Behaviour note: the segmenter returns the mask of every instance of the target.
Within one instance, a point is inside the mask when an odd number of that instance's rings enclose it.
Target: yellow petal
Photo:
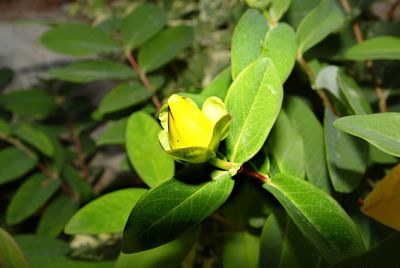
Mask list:
[[[178,95],[174,94],[168,100],[169,111],[168,114],[168,130],[170,137],[170,144],[173,149],[189,147],[208,147],[211,141],[213,129],[213,123],[194,105]]]
[[[362,211],[363,213],[388,226],[395,229],[400,231],[400,164],[398,164],[382,179],[365,199],[363,204]]]

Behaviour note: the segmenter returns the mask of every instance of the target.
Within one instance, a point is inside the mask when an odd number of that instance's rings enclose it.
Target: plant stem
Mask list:
[[[1,133],[0,134],[0,139],[1,139],[13,145],[17,148],[22,151],[30,157],[36,159],[36,156],[34,152],[20,141],[8,135]],[[44,163],[38,162],[37,166],[40,171],[48,177],[52,179],[56,179],[61,181],[58,175],[54,173],[52,173]],[[61,186],[65,194],[67,194],[71,199],[76,200],[76,196],[70,188],[63,182],[61,182]]]
[[[384,91],[380,80],[376,72],[376,70],[374,64],[372,60],[368,60],[366,65],[371,77],[375,87],[375,93],[377,96],[379,100],[379,108],[380,112],[387,112],[387,96]],[[364,37],[362,32],[361,30],[361,26],[359,22],[355,21],[353,24],[353,32],[355,36],[357,43],[361,43],[364,41]],[[340,0],[341,4],[346,13],[351,13],[352,9],[348,0]],[[397,4],[398,5],[400,3],[395,3],[395,5]]]
[[[243,165],[239,171],[240,172],[244,173],[259,180],[264,183],[270,183],[271,180],[270,179],[267,175],[262,174],[256,171],[250,169],[244,166]]]
[[[135,58],[132,53],[129,52],[127,55],[127,58],[132,67],[138,75],[140,79],[145,87],[150,93],[154,93],[153,90],[152,86],[148,80],[146,74],[142,72],[142,71],[137,63]],[[161,109],[161,103],[157,95],[153,94],[152,97],[153,104],[154,104],[158,111],[159,110]]]
[[[301,55],[297,57],[297,60],[300,65],[301,65],[308,77],[311,84],[313,84],[316,78],[312,70],[308,64]],[[323,102],[324,106],[328,108],[334,115],[338,115],[338,113],[328,97],[326,93],[322,90],[316,90],[317,93]]]
[[[67,127],[69,131],[71,141],[72,140],[73,141],[78,159],[79,164],[82,175],[85,181],[89,183],[90,181],[90,175],[88,169],[88,167],[85,162],[84,156],[80,139],[79,135],[75,135],[75,129],[76,131],[75,125],[72,119],[68,118],[67,119]]]

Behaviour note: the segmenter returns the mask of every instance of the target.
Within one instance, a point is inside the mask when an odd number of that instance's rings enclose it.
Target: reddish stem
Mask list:
[[[268,183],[270,182],[270,178],[269,177],[258,172],[245,167],[246,166],[242,166],[239,171],[240,172],[242,172],[263,182],[264,183]]]
[[[151,83],[148,80],[146,75],[142,71],[137,63],[135,58],[132,53],[128,53],[127,58],[132,67],[138,75],[140,79],[145,87],[150,93],[154,93],[153,90]],[[154,94],[152,96],[152,100],[157,110],[160,110],[161,108],[161,103],[158,97]]]

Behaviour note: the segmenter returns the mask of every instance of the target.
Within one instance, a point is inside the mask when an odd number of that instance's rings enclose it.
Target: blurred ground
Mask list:
[[[37,40],[40,35],[48,28],[45,24],[33,23],[33,21],[53,21],[67,19],[67,14],[64,10],[67,3],[72,1],[60,0],[0,0],[0,8],[1,12],[0,19],[0,67],[6,67],[12,69],[15,73],[13,81],[6,89],[9,90],[27,87],[31,86],[37,82],[37,76],[41,74],[44,70],[58,62],[67,60],[68,58],[51,52],[41,47]]]

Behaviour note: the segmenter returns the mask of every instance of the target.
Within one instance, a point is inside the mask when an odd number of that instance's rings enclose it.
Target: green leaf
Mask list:
[[[106,114],[115,112],[131,107],[148,99],[154,94],[148,91],[143,85],[138,82],[134,81],[124,83],[120,84],[112,89],[102,100],[100,104],[99,110],[100,114],[104,115]]]
[[[44,256],[38,255],[36,256],[32,256],[28,258],[30,268],[41,268],[45,267],[58,268],[72,268],[70,267],[77,268],[112,268],[114,263],[113,261],[89,261],[72,259],[64,256]]]
[[[147,3],[143,3],[136,8],[127,16],[122,20],[122,27],[121,31],[124,44],[127,51],[134,49],[142,45],[161,30],[164,26],[166,22],[167,17],[165,11],[156,5]]]
[[[293,126],[302,138],[304,147],[304,156],[307,161],[305,161],[306,177],[308,181],[310,181],[315,186],[326,192],[330,192],[331,187],[325,158],[324,137],[323,129],[319,121],[313,112],[301,99],[294,97],[288,97],[285,106],[285,110]]]
[[[331,181],[335,190],[344,193],[350,193],[359,185],[364,175],[367,166],[368,152],[368,146],[361,140],[353,137],[337,129],[333,125],[333,121],[335,120],[335,116],[326,108],[324,121],[325,131],[325,139],[326,157]]]
[[[316,90],[320,90],[325,89],[328,91],[339,100],[341,100],[338,82],[338,77],[339,69],[337,66],[331,65],[327,65],[329,66],[322,67],[319,71],[316,77],[315,81],[315,85],[313,86]]]
[[[73,192],[81,202],[86,202],[90,200],[92,198],[93,194],[92,190],[89,184],[85,181],[83,177],[79,172],[79,171],[69,165],[66,165],[61,175],[62,180],[66,182]]]
[[[271,134],[266,147],[266,151],[270,151],[280,171],[296,177],[303,178],[305,177],[305,159],[303,142],[302,138],[296,131],[293,127],[290,121],[285,112],[282,109],[271,132]]]
[[[126,133],[126,147],[128,156],[131,163],[135,170],[144,182],[151,187],[153,187],[163,181],[174,176],[174,161],[162,148],[158,140],[158,133],[161,129],[160,125],[149,115],[144,112],[134,112],[129,118]]]
[[[227,151],[227,157],[231,162],[244,163],[253,157],[260,149],[264,143],[278,115],[282,105],[283,91],[281,82],[275,67],[271,60],[267,58],[260,58],[248,66],[241,73],[232,84],[229,89],[225,101],[228,111],[233,117],[230,129],[230,133],[226,139]]]
[[[292,0],[271,0],[271,2],[270,6],[268,10],[270,18],[275,23],[279,21],[288,9],[290,5],[291,1]]]
[[[304,235],[301,233],[293,222],[284,211],[279,210],[275,210],[267,219],[264,224],[263,230],[261,236],[260,250],[259,267],[291,267],[295,268],[312,267],[318,267],[318,263],[319,259],[316,251]]]
[[[296,37],[295,33],[292,27],[285,23],[279,23],[278,25],[268,31],[265,37],[264,43],[262,47],[261,55],[270,58],[274,63],[277,69],[279,75],[283,84],[293,69],[296,57],[297,44]]]
[[[230,67],[227,67],[217,75],[209,85],[205,87],[201,93],[201,95],[205,96],[207,98],[213,96],[215,96],[221,99],[221,100],[225,99],[227,92],[232,81],[231,75],[231,71]]]
[[[100,135],[96,141],[96,145],[98,146],[112,144],[124,144],[125,142],[126,127],[127,127],[128,118],[124,118],[116,121],[111,121],[107,124],[106,128]]]
[[[9,268],[27,268],[29,267],[27,262],[25,258],[17,244],[13,238],[5,231],[1,228],[0,229],[0,267]]]
[[[368,114],[372,113],[372,109],[368,101],[356,83],[355,80],[341,72],[340,71],[337,77],[340,90],[351,109],[356,115]]]
[[[52,115],[56,108],[57,107],[53,98],[47,91],[39,89],[29,89],[25,90],[12,91],[0,96],[0,104],[2,104],[6,110],[17,114],[26,117],[37,119],[44,119]]]
[[[166,181],[158,185],[145,194],[133,209],[130,215],[123,235],[121,248],[124,253],[131,253],[153,248],[171,241],[200,222],[221,206],[229,196],[233,188],[234,182],[231,178],[228,172],[221,172],[216,174],[215,178],[211,181],[203,183],[189,184],[174,178]]]
[[[27,143],[31,145],[44,154],[50,157],[53,156],[54,150],[51,140],[49,138],[46,134],[46,133],[37,128],[27,124],[21,124],[13,129],[13,134]]]
[[[52,256],[63,255],[67,254],[70,250],[68,243],[58,239],[40,235],[26,234],[21,235],[14,236],[16,241],[20,247],[23,253],[27,258],[38,255],[43,256]]]
[[[347,257],[364,252],[364,246],[360,235],[354,223],[339,204],[330,196],[304,180],[282,174],[275,177],[262,186],[274,195],[282,205],[293,221],[303,234],[314,246],[325,260],[330,264],[337,262]]]
[[[6,219],[7,223],[11,225],[19,223],[26,219],[36,212],[40,207],[46,203],[57,190],[61,183],[57,180],[48,178],[43,174],[38,173],[28,178],[19,188],[11,200],[6,212]]]
[[[138,62],[141,67],[143,72],[149,72],[161,67],[169,62],[175,58],[179,53],[190,45],[192,41],[193,37],[193,32],[191,27],[185,26],[178,26],[165,29],[140,48],[138,54]]]
[[[303,18],[297,29],[298,50],[298,54],[301,55],[327,37],[327,36],[341,27],[345,21],[345,18],[343,13],[334,1],[328,0],[323,0]]]
[[[6,136],[10,135],[12,131],[11,124],[5,120],[4,120],[0,118],[0,135],[4,135]]]
[[[400,122],[400,113],[377,113],[379,114],[347,116],[340,118],[334,122],[335,127],[350,134],[361,138],[367,141],[382,151],[400,158],[400,134],[399,130]]]
[[[122,232],[132,209],[137,202],[147,190],[140,188],[132,188],[128,189],[123,189],[106,194],[89,203],[79,210],[71,219],[65,229],[66,234],[89,234],[112,233],[117,233]]]
[[[249,9],[243,14],[235,28],[232,38],[231,49],[231,65],[232,77],[234,81],[241,71],[252,62],[258,58],[262,49],[262,44],[268,29],[268,23],[261,13],[255,9]]]
[[[400,38],[393,36],[379,36],[364,41],[364,42],[355,45],[347,49],[344,55],[346,59],[357,61],[374,60],[400,60]]]
[[[250,234],[246,232],[235,232],[227,235],[224,239],[224,243],[222,255],[223,267],[229,268],[236,267],[257,268],[259,251],[259,237]]]
[[[89,25],[85,24],[63,24],[48,31],[41,36],[40,41],[46,48],[55,52],[67,55],[76,56],[82,56],[93,55],[100,53],[116,52],[119,48],[115,41],[108,35],[104,32]]]
[[[7,182],[17,179],[22,176],[29,172],[32,168],[36,166],[37,162],[36,156],[29,156],[22,151],[13,147],[9,147],[4,149],[0,150],[0,185]]]
[[[172,268],[181,267],[182,262],[191,249],[194,243],[198,236],[198,232],[191,231],[186,233],[177,239],[170,242],[159,247],[144,251],[131,254],[127,254],[121,253],[116,261],[115,268],[125,268],[130,267],[133,263],[137,267],[148,268],[155,267]]]
[[[65,67],[51,69],[47,72],[53,78],[65,81],[80,83],[84,83],[96,81],[115,79],[127,79],[137,77],[134,71],[126,65],[111,61],[105,60],[93,60],[91,61],[87,61],[75,62]]]
[[[369,251],[364,254],[354,257],[345,260],[341,262],[334,266],[334,268],[345,267],[394,267],[398,266],[399,262],[398,254],[400,249],[400,232],[394,232],[387,237],[378,245]]]
[[[57,237],[64,229],[64,228],[70,219],[75,213],[79,207],[78,203],[61,193],[45,210],[40,220],[38,225],[37,232],[40,235],[44,235],[53,237]]]

